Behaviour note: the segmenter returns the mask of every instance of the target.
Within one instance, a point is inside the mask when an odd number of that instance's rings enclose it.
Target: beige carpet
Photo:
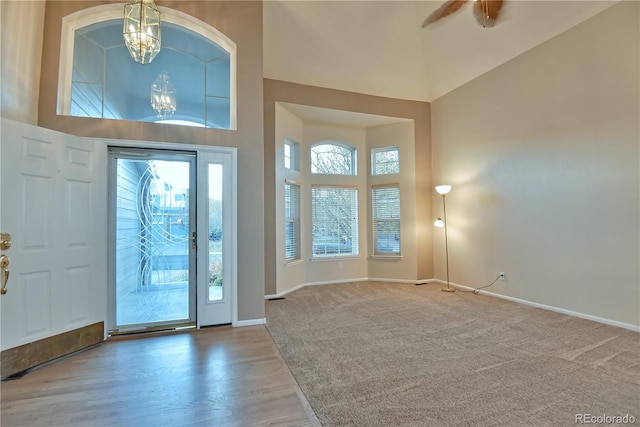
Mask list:
[[[267,326],[288,365],[322,424],[328,426],[574,426],[577,414],[589,414],[593,417],[632,415],[640,425],[640,334],[630,331],[485,296],[459,292],[452,294],[441,292],[436,284],[421,286],[371,282],[306,287],[287,295],[284,300],[268,301],[266,305]]]

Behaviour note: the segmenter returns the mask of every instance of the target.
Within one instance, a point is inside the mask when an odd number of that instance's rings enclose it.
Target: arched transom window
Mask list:
[[[191,16],[175,10],[161,7],[162,37],[161,51],[150,64],[138,64],[131,59],[122,36],[123,4],[94,6],[63,18],[58,99],[58,114],[76,116],[192,125],[226,129],[236,129],[236,44],[213,27]],[[152,87],[163,83],[175,100],[175,111],[161,111],[152,104]]]
[[[324,141],[313,145],[310,150],[311,154],[311,172],[315,174],[350,175],[356,175],[356,149],[348,145],[341,143],[329,141]]]

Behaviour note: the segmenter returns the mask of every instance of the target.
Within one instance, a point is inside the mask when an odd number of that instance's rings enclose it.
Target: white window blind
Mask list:
[[[376,186],[372,186],[372,219],[373,229],[374,255],[400,255],[400,190],[398,184]]]
[[[286,261],[300,260],[301,256],[300,247],[301,249],[300,228],[300,186],[295,184],[285,183],[285,257]]]
[[[356,188],[349,187],[327,186],[313,185],[312,190],[312,248],[314,257],[320,257],[354,255],[358,255],[358,192]]]

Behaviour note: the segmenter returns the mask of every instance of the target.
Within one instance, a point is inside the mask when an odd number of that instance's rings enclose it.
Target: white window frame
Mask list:
[[[400,174],[400,155],[398,146],[392,146],[390,147],[385,147],[373,149],[371,151],[371,175],[374,176],[385,175]],[[397,162],[384,162],[387,164],[393,163],[397,163],[397,171],[391,172],[383,172],[377,171],[376,165],[379,163],[376,160],[376,155],[384,153],[390,153],[392,152],[396,152],[398,158]]]
[[[359,220],[358,197],[358,186],[346,186],[323,184],[313,184],[311,188],[311,202],[312,210],[311,227],[312,260],[325,259],[330,259],[359,256]],[[338,221],[350,222],[351,235],[335,235],[340,232],[327,236],[330,239],[322,241],[316,239],[321,236],[316,236],[314,232],[317,220],[315,204],[316,198],[315,193],[322,190],[333,191],[348,190],[352,192],[350,195],[351,201],[349,218],[343,218]],[[339,227],[339,224],[325,224],[325,227],[330,226]],[[349,252],[341,252],[349,246],[351,248]]]
[[[373,254],[375,256],[397,257],[401,256],[401,218],[400,187],[398,183],[389,184],[375,185],[371,188],[371,218]],[[392,238],[397,241],[397,250],[393,249],[389,250],[382,250],[378,244],[378,235],[382,228],[393,229],[397,229],[397,237],[395,234]],[[394,205],[391,210],[384,206],[378,206],[378,202],[381,198],[376,194],[379,192],[386,192],[388,196],[390,191],[397,192],[397,200],[394,201]]]
[[[297,142],[290,139],[285,139],[283,156],[284,160],[284,167],[288,169],[300,172],[300,144]]]
[[[300,185],[295,182],[287,180],[285,183],[285,195],[284,224],[285,246],[285,263],[289,263],[301,260],[301,234],[300,205],[301,201],[300,196]],[[290,226],[294,233],[290,236],[288,232]],[[289,191],[289,197],[287,197],[287,191]]]
[[[315,175],[327,175],[350,176],[357,176],[357,148],[345,143],[334,141],[327,140],[325,141],[320,141],[311,145],[309,152],[310,165],[311,173]],[[319,146],[323,146],[325,145],[330,145],[339,147],[349,151],[351,155],[350,164],[351,173],[347,174],[334,174],[322,172],[313,172],[314,164],[314,148]]]

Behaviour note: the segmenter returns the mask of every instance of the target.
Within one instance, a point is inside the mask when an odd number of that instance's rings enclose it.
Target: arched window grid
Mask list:
[[[357,176],[357,149],[349,144],[337,141],[320,141],[310,146],[311,170],[311,174],[338,175]]]
[[[78,11],[63,18],[62,27],[59,74],[57,113],[61,115],[71,115],[72,78],[75,35],[78,30],[97,23],[122,19],[122,4],[110,4],[92,7]],[[163,22],[196,34],[207,40],[218,48],[228,53],[229,57],[228,112],[228,121],[223,128],[233,130],[237,128],[236,64],[236,44],[230,39],[218,30],[196,18],[182,12],[164,7],[160,7]],[[205,111],[203,122],[212,123],[209,110],[220,96],[208,96],[203,92],[203,103]],[[101,112],[101,117],[117,116],[117,114],[105,112],[103,108]],[[203,62],[208,64],[220,60],[220,56]],[[177,115],[174,119],[179,120],[189,120],[189,117]],[[170,47],[162,46],[167,50],[175,50]],[[106,99],[102,92],[102,101]],[[110,108],[107,101],[106,107]],[[104,91],[104,83],[101,90]],[[209,83],[205,81],[205,85]]]

